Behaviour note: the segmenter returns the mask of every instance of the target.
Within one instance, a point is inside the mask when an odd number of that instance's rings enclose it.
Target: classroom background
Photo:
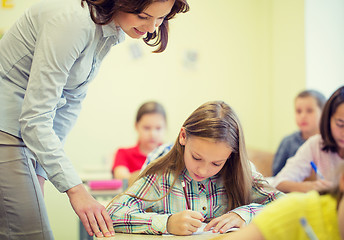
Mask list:
[[[76,168],[81,175],[96,172],[109,176],[113,152],[119,147],[135,145],[137,139],[134,127],[135,114],[139,105],[148,100],[156,100],[163,104],[167,112],[168,127],[165,142],[174,142],[181,125],[186,118],[197,107],[208,100],[223,100],[235,109],[243,125],[246,142],[249,148],[273,153],[284,136],[296,130],[293,101],[298,92],[307,88],[318,89],[328,97],[331,93],[344,83],[344,69],[341,65],[344,61],[344,0],[211,0],[189,0],[190,12],[180,15],[171,22],[169,43],[165,53],[156,54],[140,40],[133,40],[127,37],[125,42],[113,48],[102,64],[99,74],[92,82],[77,123],[67,139],[65,150]],[[52,228],[56,239],[78,239],[79,222],[71,207],[65,194],[60,194],[49,182],[46,186],[45,198]],[[0,37],[28,7],[39,0],[0,0]]]

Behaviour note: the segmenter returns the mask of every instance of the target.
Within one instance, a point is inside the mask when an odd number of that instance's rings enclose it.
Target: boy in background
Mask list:
[[[321,93],[315,90],[304,90],[297,95],[295,99],[295,117],[296,123],[299,129],[298,131],[292,134],[285,137],[280,144],[274,158],[273,165],[273,176],[276,176],[285,165],[288,158],[294,156],[299,147],[310,137],[318,133],[319,133],[319,126],[321,113],[324,106],[326,102],[325,96]]]

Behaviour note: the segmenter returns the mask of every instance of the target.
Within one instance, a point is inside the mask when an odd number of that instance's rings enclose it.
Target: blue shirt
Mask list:
[[[273,163],[273,176],[276,176],[285,165],[287,161],[287,159],[294,156],[296,152],[299,148],[305,141],[302,137],[301,132],[299,131],[285,137],[280,144],[278,149],[275,155]]]
[[[81,103],[85,96],[90,82],[96,74],[101,62],[112,46],[124,40],[124,32],[113,23],[104,26],[96,25],[91,19],[87,5],[83,8],[80,0],[43,0],[28,10],[24,14],[0,40],[0,130],[21,138],[27,146],[36,156],[38,161],[47,173],[49,179],[59,191],[63,192],[81,183],[81,181],[63,150],[63,144],[66,136],[75,122],[81,108]]]
[[[148,154],[146,159],[141,169],[141,172],[146,168],[148,164],[152,162],[154,160],[158,158],[163,156],[169,152],[173,146],[173,144],[171,143],[165,143],[167,144],[163,144],[154,149],[153,151]]]

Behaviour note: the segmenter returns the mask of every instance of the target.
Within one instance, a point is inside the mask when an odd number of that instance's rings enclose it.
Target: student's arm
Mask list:
[[[115,155],[114,162],[112,169],[114,178],[119,179],[129,179],[131,175],[131,174],[128,167],[128,158],[126,152],[128,150],[121,148],[119,148],[116,153]]]
[[[141,170],[136,170],[138,171],[135,171],[131,173],[129,178],[128,181],[128,186],[130,186],[136,181],[138,176],[139,176]]]
[[[219,217],[213,219],[208,223],[204,229],[204,231],[208,231],[213,228],[212,232],[217,233],[217,232],[221,233],[225,233],[228,229],[235,227],[236,227],[240,228],[244,226],[245,222],[239,215],[233,212],[229,212]]]
[[[266,205],[275,200],[286,195],[281,192],[270,186],[261,174],[252,170],[253,184],[251,193],[252,197],[252,204],[242,206],[230,211],[237,214],[244,220],[246,224],[250,223],[254,216],[263,209]]]
[[[299,148],[294,157],[288,159],[286,166],[282,170],[275,178],[273,183],[276,188],[282,191],[287,192],[291,192],[295,191],[302,192],[306,192],[310,190],[322,190],[332,186],[331,182],[327,180],[303,181],[312,174],[312,168],[310,162],[320,158],[321,147],[320,142],[320,134],[310,138]]]
[[[264,240],[264,235],[263,237],[262,233],[258,227],[253,223],[252,223],[245,227],[243,228],[238,231],[228,234],[224,235],[221,235],[210,240]]]
[[[129,169],[125,166],[119,166],[115,167],[113,172],[114,176],[114,178],[119,179],[129,179],[131,175]]]
[[[201,213],[199,212],[194,211],[190,210],[184,210],[184,211],[171,215],[168,219],[167,226],[167,230],[170,234],[179,235],[190,235],[198,230],[201,226],[204,219]]]
[[[332,187],[332,183],[326,180],[318,180],[314,181],[295,182],[291,181],[283,181],[276,186],[279,190],[286,193],[291,192],[307,192],[312,190],[321,191]]]
[[[291,193],[282,198],[277,200],[266,206],[262,212],[254,218],[252,222],[248,226],[241,229],[237,232],[226,235],[219,236],[216,240],[224,239],[233,240],[259,240],[263,239],[270,240],[275,240],[306,239],[306,235],[300,223],[300,217],[309,217],[313,219],[320,219],[322,215],[322,211],[320,209],[320,197],[316,190],[305,194],[297,193]],[[320,228],[314,228],[316,235],[317,231],[321,232]],[[322,223],[315,220],[318,225]]]
[[[313,159],[313,152],[317,150],[312,145],[312,143],[308,140],[300,147],[294,156],[288,159],[286,164],[284,168],[278,173],[274,180],[273,184],[278,190],[289,192],[297,190],[292,187],[287,189],[281,189],[277,186],[284,181],[298,182],[302,182],[306,178],[310,176],[312,169],[310,163]]]
[[[162,197],[157,175],[150,175],[136,181],[126,192],[133,196],[125,195],[120,196],[113,201],[107,209],[108,212],[113,222],[113,225],[116,232],[135,233],[139,233],[158,234],[167,233],[167,222],[170,214],[160,214],[153,212],[146,212],[146,210],[154,208],[154,204],[161,204],[161,201],[147,201],[136,198],[135,196],[145,199],[152,200],[158,199]]]
[[[114,199],[107,209],[113,222],[114,227],[116,232],[135,233],[158,234],[169,233],[177,235],[189,235],[196,231],[200,227],[204,217],[198,212],[189,210],[185,210],[174,214],[165,214],[169,207],[165,204],[172,204],[160,199],[166,192],[166,185],[172,184],[174,177],[170,174],[165,174],[164,176],[150,175],[144,177],[135,182],[126,192],[130,195],[123,195]],[[148,201],[150,200],[159,200],[157,201]]]

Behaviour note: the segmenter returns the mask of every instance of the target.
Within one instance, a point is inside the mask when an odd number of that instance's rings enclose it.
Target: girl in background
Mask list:
[[[344,161],[344,85],[334,92],[325,105],[321,116],[320,125],[320,133],[309,138],[299,149],[294,157],[288,159],[286,166],[282,170],[275,178],[273,183],[280,191],[287,192],[297,191],[302,192],[306,192],[312,190],[321,190],[326,189],[332,185],[333,179],[332,174],[339,164]],[[317,166],[318,178],[311,181],[304,181],[307,177],[311,176],[312,170],[311,162]]]
[[[274,200],[283,194],[269,186],[260,174],[252,171],[250,163],[247,157],[243,133],[239,120],[233,110],[226,103],[219,101],[205,103],[195,110],[184,123],[175,144],[167,154],[149,164],[140,175],[135,183],[124,193],[114,198],[110,203],[107,209],[113,221],[114,230],[120,232],[157,234],[168,233],[178,235],[189,235],[196,231],[205,222],[209,222],[204,230],[209,230],[213,228],[213,232],[223,232],[232,227],[240,227],[250,222],[254,215],[264,207],[264,205]]]
[[[319,133],[319,126],[321,114],[323,108],[326,102],[325,96],[321,93],[315,90],[306,90],[301,92],[296,96],[295,101],[295,118],[299,131],[285,137],[280,144],[274,158],[273,165],[273,176],[277,175],[280,170],[284,167],[286,163],[288,158],[294,156],[299,147],[310,137],[314,135]]]
[[[141,105],[137,112],[135,126],[138,136],[138,141],[135,147],[127,148],[121,148],[117,150],[114,161],[112,169],[113,174],[115,179],[128,179],[134,174],[140,170],[145,161],[148,154],[157,147],[163,143],[163,139],[166,127],[166,114],[164,109],[162,105],[156,102],[152,101],[151,102],[147,102]]]
[[[64,143],[68,133],[76,121],[80,111],[82,102],[86,95],[89,84],[95,76],[104,58],[113,46],[123,41],[126,35],[136,39],[142,38],[148,45],[157,47],[155,52],[161,52],[165,50],[168,40],[168,23],[176,14],[188,11],[189,7],[185,0],[45,0],[36,4],[25,13],[0,40],[0,189],[0,239],[32,239],[37,240],[53,238],[42,194],[44,180],[48,178],[61,193],[67,193],[70,203],[89,234],[98,236],[110,236],[114,234],[111,220],[104,207],[88,193],[64,150]]]

